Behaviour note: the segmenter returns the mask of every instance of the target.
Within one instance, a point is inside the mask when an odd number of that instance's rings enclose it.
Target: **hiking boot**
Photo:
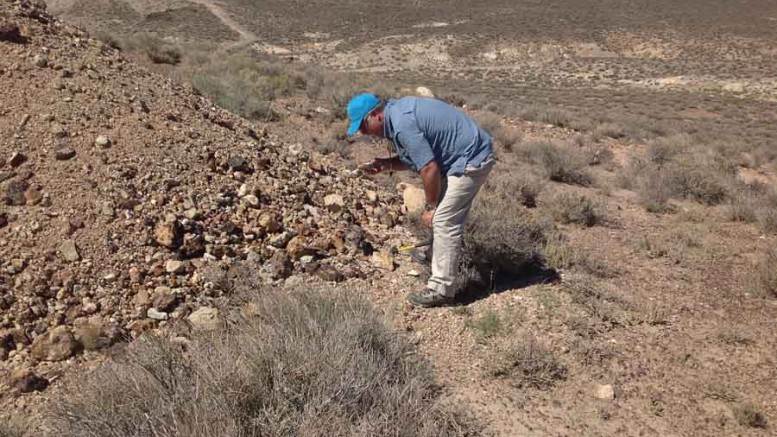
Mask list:
[[[427,308],[445,306],[450,305],[454,303],[454,299],[444,295],[434,290],[427,288],[420,292],[416,293],[411,293],[407,296],[407,300],[415,307],[420,307]]]

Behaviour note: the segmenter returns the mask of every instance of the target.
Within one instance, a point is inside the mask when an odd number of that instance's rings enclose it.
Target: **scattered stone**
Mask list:
[[[185,265],[182,261],[174,260],[168,260],[165,265],[165,270],[169,273],[173,273],[175,274],[180,273],[185,270]]]
[[[411,270],[407,272],[408,275],[414,277],[419,277],[421,273],[416,270]]]
[[[49,384],[48,380],[37,375],[30,369],[25,368],[12,370],[10,377],[10,386],[22,393],[28,393],[45,390]]]
[[[274,233],[280,231],[281,227],[275,215],[271,213],[264,213],[259,216],[258,223],[259,226],[269,233]]]
[[[309,256],[314,254],[315,250],[311,247],[308,246],[305,237],[299,235],[294,237],[290,240],[286,246],[286,250],[292,259],[298,260],[305,256]]]
[[[9,222],[7,214],[5,213],[0,212],[0,229],[1,229],[7,226]]]
[[[18,167],[27,161],[27,156],[24,154],[20,152],[14,152],[8,160],[8,164],[12,167]]]
[[[250,206],[255,207],[259,206],[260,202],[258,197],[254,195],[250,194],[244,197],[245,200]]]
[[[168,313],[174,310],[177,306],[179,302],[179,297],[177,294],[173,293],[171,289],[167,287],[158,287],[155,291],[153,299],[153,305],[156,310]]]
[[[8,205],[12,205],[19,206],[26,204],[26,200],[25,193],[29,186],[26,182],[18,180],[14,180],[7,183],[5,193],[5,200]]]
[[[385,252],[374,252],[371,259],[374,266],[378,267],[378,268],[390,271],[394,271],[396,267],[394,260],[394,256],[389,253]]]
[[[23,115],[22,119],[17,127],[18,132],[19,131],[22,131],[25,127],[31,118],[31,115],[29,114],[24,114],[24,117]]]
[[[285,248],[290,241],[295,235],[295,233],[289,231],[285,231],[270,238],[269,243],[272,246],[280,249]]]
[[[367,198],[369,202],[374,203],[376,203],[378,200],[378,195],[376,191],[371,190],[367,190],[366,193]]]
[[[238,171],[249,174],[253,172],[251,165],[247,159],[241,156],[234,155],[229,157],[227,164],[233,171]]]
[[[184,236],[184,241],[183,245],[179,248],[179,253],[183,259],[190,259],[202,256],[206,253],[206,246],[202,236],[188,234]]]
[[[76,156],[76,152],[73,148],[69,147],[62,147],[64,148],[57,149],[55,152],[55,158],[58,160],[67,160],[71,159]]]
[[[284,251],[278,251],[270,258],[269,262],[270,274],[273,279],[284,279],[290,276],[293,266],[289,255]]]
[[[182,226],[176,221],[166,221],[159,224],[155,231],[155,240],[159,245],[170,248],[176,248],[180,246],[182,242]]]
[[[14,42],[17,43],[23,42],[23,37],[21,36],[19,27],[15,24],[10,22],[0,21],[0,41]]]
[[[33,358],[43,361],[61,361],[70,358],[78,351],[80,346],[66,326],[60,326],[53,329],[47,333],[36,338],[33,342],[31,352]]]
[[[37,54],[33,59],[33,63],[38,67],[43,68],[47,67],[49,62],[47,56],[46,56],[42,54]]]
[[[314,275],[320,278],[325,281],[330,282],[334,282],[338,283],[345,280],[345,276],[340,272],[332,266],[328,264],[322,264],[314,271]]]
[[[615,398],[615,392],[613,386],[608,384],[604,385],[597,384],[594,389],[594,396],[599,399],[611,400]]]
[[[106,136],[102,136],[102,135],[97,137],[95,141],[95,145],[101,148],[106,148],[110,147],[111,143],[111,142]]]
[[[129,272],[130,283],[134,284],[138,284],[142,282],[144,277],[143,273],[139,268],[135,267],[130,267],[128,274]]]
[[[100,207],[100,214],[106,217],[110,218],[114,218],[116,213],[115,214],[115,209],[112,203],[110,202],[103,202]]]
[[[168,314],[157,310],[154,308],[149,308],[146,313],[148,318],[155,320],[165,320],[168,318]]]
[[[81,260],[80,255],[76,243],[72,240],[66,240],[61,243],[58,250],[62,258],[66,261],[71,262],[75,262]]]
[[[42,193],[34,187],[30,187],[24,192],[24,196],[26,205],[36,205],[40,203],[43,198]]]
[[[184,212],[184,216],[189,219],[192,220],[199,220],[202,216],[202,212],[195,208],[189,208]]]
[[[188,319],[193,328],[210,331],[218,329],[219,325],[219,309],[208,307],[203,307],[196,310],[189,315]]]
[[[341,210],[344,206],[344,200],[342,195],[338,194],[330,194],[324,197],[324,204],[326,208],[332,212],[337,212]]]
[[[51,129],[52,135],[53,133],[54,138],[59,139],[60,139],[64,138],[68,136],[68,132],[67,128],[63,125],[59,123],[54,123]]]

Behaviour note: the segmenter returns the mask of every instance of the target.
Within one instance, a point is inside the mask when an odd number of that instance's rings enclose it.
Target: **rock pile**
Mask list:
[[[16,377],[4,379],[6,391],[32,391],[46,388],[47,380],[85,351],[96,350],[181,319],[205,328],[214,326],[217,302],[229,293],[215,278],[239,262],[257,270],[268,281],[281,281],[292,275],[310,275],[330,282],[371,275],[376,268],[371,262],[372,250],[384,241],[386,231],[402,221],[401,200],[350,171],[299,145],[288,145],[261,129],[218,108],[191,89],[165,80],[126,61],[119,52],[50,17],[41,2],[2,0],[0,4],[0,123],[0,369]]]

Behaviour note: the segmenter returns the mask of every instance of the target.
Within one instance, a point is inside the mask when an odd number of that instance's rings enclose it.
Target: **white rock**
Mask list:
[[[168,314],[157,310],[154,308],[149,308],[147,311],[147,317],[151,319],[158,320],[165,320],[168,318]]]
[[[210,330],[215,330],[219,327],[219,322],[218,318],[219,314],[219,309],[208,307],[202,307],[191,313],[188,318],[189,321],[195,329]]]
[[[184,270],[185,265],[182,261],[174,260],[168,260],[165,265],[165,268],[168,273],[179,273]]]
[[[594,396],[599,399],[604,399],[611,400],[615,398],[615,394],[613,386],[608,384],[604,385],[597,384],[594,389]]]
[[[338,212],[343,208],[344,204],[344,200],[342,195],[336,194],[332,194],[325,196],[324,201],[326,208],[333,212]]]
[[[433,92],[428,88],[424,86],[420,86],[416,88],[415,92],[417,96],[422,97],[434,98],[435,96]]]

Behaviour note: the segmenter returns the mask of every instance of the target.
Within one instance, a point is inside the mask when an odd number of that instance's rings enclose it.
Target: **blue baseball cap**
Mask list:
[[[359,94],[351,99],[347,106],[347,112],[350,122],[350,126],[347,132],[349,136],[355,135],[359,129],[365,116],[381,102],[374,94]]]

